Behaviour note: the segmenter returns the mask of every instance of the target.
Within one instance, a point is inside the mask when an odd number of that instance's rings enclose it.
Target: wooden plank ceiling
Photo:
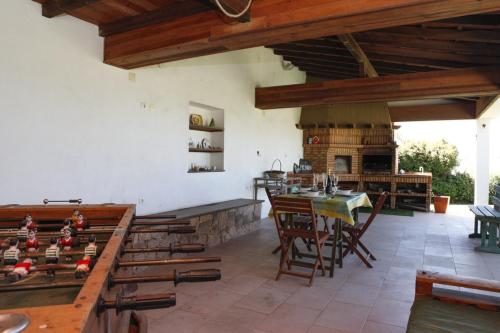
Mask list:
[[[444,69],[463,68],[490,65],[500,65],[500,13],[484,15],[477,15],[413,25],[355,33],[351,35],[364,52],[377,73],[382,76],[388,75],[421,72]],[[363,67],[338,36],[328,36],[320,38],[299,41],[283,44],[276,44],[269,46],[277,54],[312,76],[334,79],[349,79],[367,76],[362,69]]]
[[[500,1],[496,0],[312,0],[305,1],[275,0],[255,0],[249,12],[238,21],[229,19],[222,14],[212,0],[32,0],[42,5],[42,14],[49,18],[65,13],[98,26],[100,36],[104,37],[104,63],[128,69],[166,62],[257,46],[266,46],[311,77],[327,80],[344,80],[361,78],[372,81],[393,75],[395,84],[405,82],[405,75],[426,72],[478,68],[482,66],[500,67]],[[473,94],[472,87],[467,94],[447,90],[449,100],[440,107],[434,106],[432,110],[442,109],[445,115],[455,106],[470,118],[481,113],[493,92]],[[331,100],[316,91],[304,101],[291,102],[269,93],[267,101],[256,100],[257,104],[267,108],[310,105],[310,97],[319,93],[326,103]],[[244,7],[248,0],[222,0],[235,11]],[[401,116],[416,108],[397,106]],[[428,94],[427,98],[439,98],[439,94]],[[336,91],[339,101],[343,92]],[[449,114],[450,118],[459,116]]]

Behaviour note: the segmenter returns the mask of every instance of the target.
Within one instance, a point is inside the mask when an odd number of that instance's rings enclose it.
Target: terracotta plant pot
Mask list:
[[[446,213],[450,201],[450,197],[448,196],[435,196],[434,199],[434,203],[435,213]]]

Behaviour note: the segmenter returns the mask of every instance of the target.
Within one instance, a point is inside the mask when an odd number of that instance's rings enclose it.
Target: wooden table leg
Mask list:
[[[342,268],[343,263],[342,252],[342,235],[341,237],[342,229],[342,223],[340,219],[336,218],[334,224],[334,230],[332,246],[332,250],[329,275],[332,278],[334,274],[334,267],[338,260],[339,268]],[[339,251],[339,254],[338,259],[336,257],[337,251]]]

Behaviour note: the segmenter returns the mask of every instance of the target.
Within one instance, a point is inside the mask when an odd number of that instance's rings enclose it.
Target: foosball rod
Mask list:
[[[47,290],[48,289],[59,289],[66,288],[83,287],[84,282],[79,281],[77,282],[53,282],[49,283],[27,284],[21,284],[5,286],[0,286],[0,293],[19,291]]]
[[[85,217],[85,220],[90,221],[111,221],[109,220],[119,221],[121,218],[121,216],[98,216],[96,217]],[[55,218],[35,218],[34,216],[33,220],[36,222],[61,222],[61,223],[69,219],[71,219],[71,217],[63,218],[59,217]],[[20,222],[24,220],[26,218],[22,217],[3,217],[5,218],[0,218],[0,222]],[[42,226],[50,226],[52,225],[46,224],[42,224]]]
[[[103,312],[109,309],[115,309],[117,314],[122,311],[127,310],[134,310],[138,311],[172,307],[176,305],[176,297],[175,293],[167,293],[163,294],[138,296],[123,296],[122,294],[118,294],[115,301],[99,298],[97,306],[97,314],[99,315]]]
[[[46,206],[49,203],[64,203],[77,204],[79,205],[84,201],[80,198],[76,199],[60,200],[50,200],[46,198],[43,201],[43,202]]]
[[[176,264],[191,264],[208,263],[221,262],[221,257],[200,257],[198,258],[177,258],[157,260],[152,260],[130,261],[125,261],[115,260],[115,270],[122,268],[128,267],[151,266],[178,265]]]
[[[181,225],[177,226],[169,226],[165,228],[136,228],[130,229],[129,233],[133,233],[131,234],[138,233],[166,233],[170,234],[175,233],[177,234],[194,233],[196,232],[196,228],[195,226],[185,225]]]
[[[174,282],[174,286],[180,283],[190,283],[201,282],[216,281],[221,279],[221,271],[217,269],[206,269],[202,270],[194,270],[181,272],[173,271],[163,275],[151,276],[110,276],[108,279],[108,290],[118,284],[144,283],[161,282]]]
[[[91,235],[96,234],[94,235],[105,234],[103,235],[111,234],[114,232],[115,228],[111,229],[89,229],[81,231],[76,231],[76,235]],[[36,233],[37,237],[37,238],[46,237],[54,237],[61,236],[61,232],[59,231],[52,231],[46,232],[41,231]],[[0,237],[8,237],[17,236],[17,230],[12,230],[8,231],[0,231]]]
[[[136,215],[135,214],[134,219],[174,219],[178,217],[174,214],[158,214],[156,215]]]
[[[24,258],[38,258],[45,257],[45,253],[41,252],[31,252],[33,253],[27,252],[23,252],[21,253],[20,253],[19,257]],[[60,251],[60,257],[68,256],[83,255],[85,254],[85,251],[81,250],[83,251]]]
[[[171,244],[166,247],[141,248],[123,248],[121,251],[121,255],[128,254],[156,253],[164,252],[172,254],[177,253],[193,253],[204,252],[206,248],[204,244]]]
[[[72,270],[75,270],[77,266],[76,264],[44,264],[46,265],[41,265],[31,266],[29,271],[30,273],[34,272],[49,271]],[[8,268],[9,266],[7,266],[1,269],[0,270],[0,274],[7,274],[12,272],[14,268],[14,266],[10,266],[12,268]]]

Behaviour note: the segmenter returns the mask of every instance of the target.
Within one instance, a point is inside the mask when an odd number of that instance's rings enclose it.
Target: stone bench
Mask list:
[[[135,247],[142,243],[146,246],[158,246],[170,242],[193,243],[203,243],[209,247],[224,243],[233,238],[241,236],[256,230],[260,224],[262,205],[263,200],[237,199],[169,211],[150,215],[175,215],[177,220],[189,220],[193,226],[197,229],[195,234],[168,235],[164,234],[147,234],[141,235],[134,241]]]

